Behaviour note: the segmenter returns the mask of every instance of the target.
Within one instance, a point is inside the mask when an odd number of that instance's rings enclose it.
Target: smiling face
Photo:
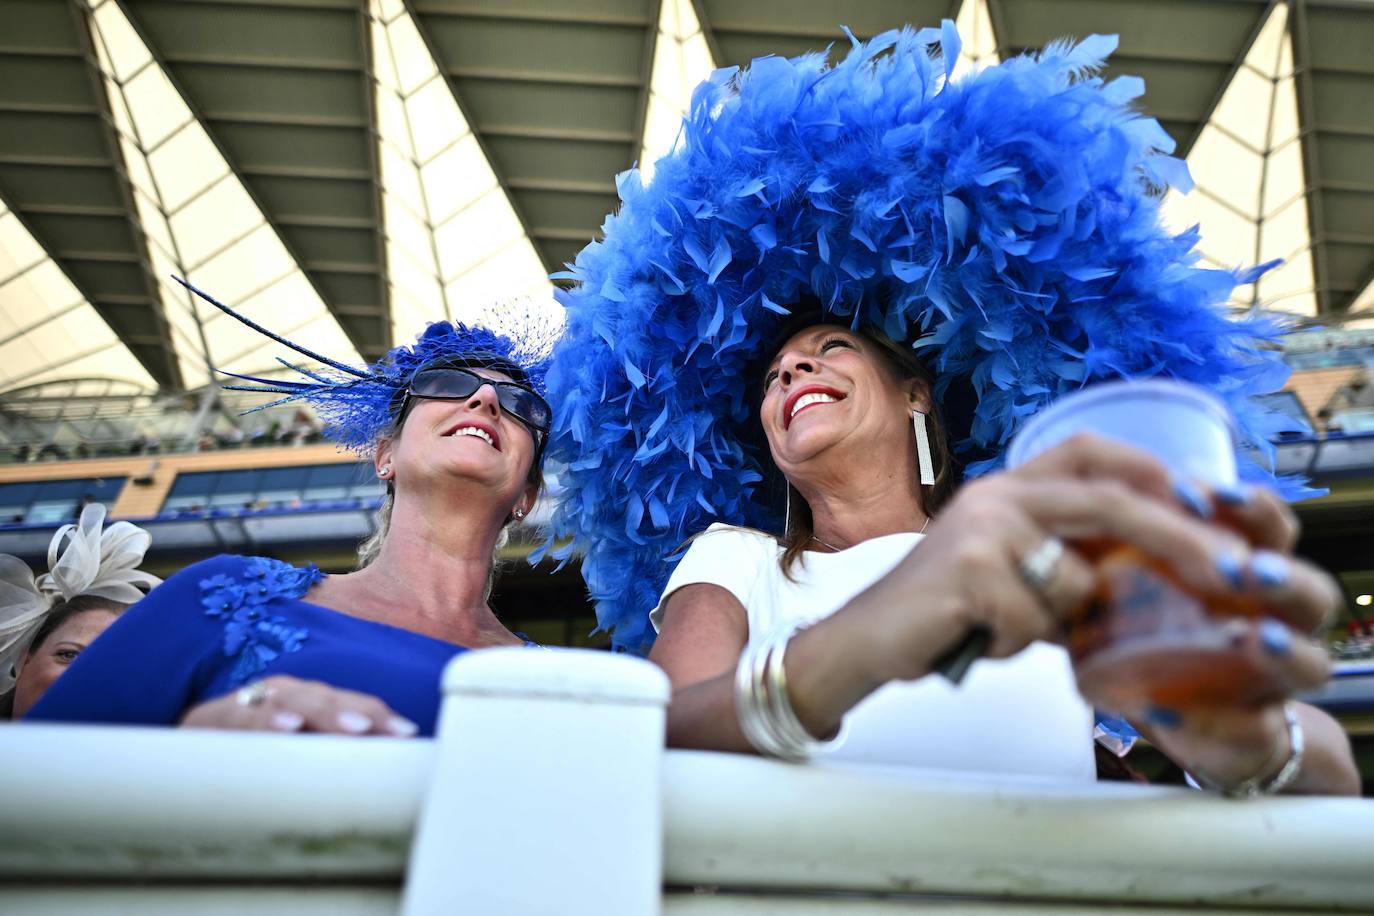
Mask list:
[[[929,399],[924,382],[901,379],[877,344],[859,334],[834,325],[814,325],[795,334],[783,344],[765,372],[760,416],[774,462],[795,485],[816,475],[820,462],[863,460],[867,462],[910,462],[912,453],[911,409],[929,410]]]
[[[25,656],[16,681],[13,717],[18,720],[39,700],[46,691],[67,669],[71,662],[117,619],[118,614],[115,610],[93,609],[72,614],[49,633],[41,642],[30,647]]]
[[[533,482],[537,445],[531,429],[501,408],[495,388],[485,384],[468,397],[460,399],[415,398],[396,436],[382,442],[375,455],[378,467],[389,466],[398,491],[410,487],[445,486],[464,479],[480,483],[508,511],[519,502],[532,503],[538,486]],[[468,370],[491,381],[511,381],[511,377],[496,370],[475,368]]]

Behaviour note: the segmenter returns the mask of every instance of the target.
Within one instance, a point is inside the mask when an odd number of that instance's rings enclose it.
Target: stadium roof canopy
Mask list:
[[[615,205],[614,174],[670,150],[692,86],[713,68],[843,44],[839,23],[863,37],[899,25],[957,18],[966,43],[964,68],[983,65],[1061,37],[1116,32],[1122,40],[1111,70],[1146,78],[1145,108],[1170,130],[1197,177],[1199,189],[1166,205],[1179,226],[1202,222],[1207,257],[1224,266],[1289,259],[1240,302],[1346,323],[1374,311],[1374,0],[604,0],[7,0],[0,4],[0,392],[71,379],[110,379],[146,390],[181,391],[204,387],[210,364],[231,371],[267,371],[278,350],[187,295],[169,276],[182,274],[266,325],[343,359],[373,359],[428,320],[470,317],[494,301],[527,294],[548,308],[548,275],[574,256]]]

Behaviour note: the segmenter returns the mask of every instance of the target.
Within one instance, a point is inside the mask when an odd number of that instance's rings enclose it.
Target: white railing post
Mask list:
[[[435,767],[411,852],[402,909],[404,916],[436,916],[461,913],[579,916],[643,916],[660,912],[662,893],[662,776],[668,680],[657,668],[642,660],[592,651],[511,649],[471,652],[457,658],[445,672]]]

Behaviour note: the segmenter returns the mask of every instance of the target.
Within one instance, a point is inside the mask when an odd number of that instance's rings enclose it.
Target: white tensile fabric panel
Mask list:
[[[153,379],[89,302],[7,207],[0,203],[0,392],[52,381],[83,378],[104,378],[127,382],[149,391],[157,387]]]
[[[1199,223],[1202,233],[1201,250],[1207,263],[1226,268],[1244,267],[1276,259],[1286,262],[1265,275],[1254,287],[1237,288],[1232,301],[1238,307],[1252,306],[1313,317],[1317,310],[1304,170],[1301,153],[1293,59],[1286,4],[1276,6],[1189,153],[1188,164],[1197,186],[1188,196],[1171,191],[1165,201],[1165,217],[1176,230]]]
[[[192,388],[215,381],[208,366],[236,373],[257,374],[281,371],[276,357],[290,355],[280,346],[193,297],[170,278],[182,275],[243,314],[288,337],[300,330],[299,343],[342,361],[360,365],[360,357],[271,226],[114,0],[88,0],[93,39],[135,199],[184,380]]]
[[[546,309],[557,315],[545,269],[472,130],[406,8],[393,0],[370,0],[387,263],[395,340],[410,341],[427,323],[439,320],[481,320],[495,303],[528,296],[530,308]]]

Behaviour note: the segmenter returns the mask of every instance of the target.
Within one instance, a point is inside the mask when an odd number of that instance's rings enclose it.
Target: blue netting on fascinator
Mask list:
[[[761,467],[748,443],[757,386],[749,370],[799,299],[815,297],[832,321],[871,328],[915,347],[937,378],[940,398],[954,382],[977,395],[953,426],[970,430],[956,447],[992,458],[970,465],[971,475],[988,470],[1021,422],[1057,396],[1104,378],[1163,376],[1199,383],[1223,397],[1236,412],[1248,444],[1269,458],[1268,438],[1289,422],[1259,409],[1249,397],[1281,387],[1288,373],[1272,343],[1282,328],[1258,314],[1229,318],[1224,304],[1233,288],[1259,275],[1197,267],[1197,229],[1174,235],[1160,223],[1159,198],[1162,187],[1190,188],[1186,165],[1167,155],[1175,144],[1157,123],[1131,107],[1145,89],[1137,77],[1096,78],[1116,39],[1097,35],[1077,44],[1063,43],[950,82],[960,43],[951,23],[938,30],[890,32],[853,47],[844,61],[829,68],[823,54],[755,60],[746,71],[720,70],[696,90],[677,150],[659,161],[650,185],[632,170],[619,178],[620,207],[566,275],[577,284],[561,295],[569,320],[547,377],[555,416],[551,453],[567,463],[555,529],[586,554],[582,568],[601,622],[620,647],[641,651],[653,640],[649,620],[679,543],[716,521],[777,527],[774,512],[758,495]],[[1247,457],[1249,478],[1273,478]]]
[[[498,369],[545,397],[545,377],[553,344],[561,331],[542,310],[509,308],[501,312],[499,329],[443,321],[429,324],[412,344],[395,347],[372,365],[362,368],[348,366],[280,337],[180,279],[188,289],[227,314],[277,342],[327,367],[309,370],[283,360],[278,360],[308,380],[303,382],[225,374],[252,384],[223,386],[228,389],[274,393],[282,396],[253,410],[299,400],[311,404],[323,422],[325,434],[344,448],[366,455],[391,428],[404,393],[415,373],[423,368],[444,365]]]

